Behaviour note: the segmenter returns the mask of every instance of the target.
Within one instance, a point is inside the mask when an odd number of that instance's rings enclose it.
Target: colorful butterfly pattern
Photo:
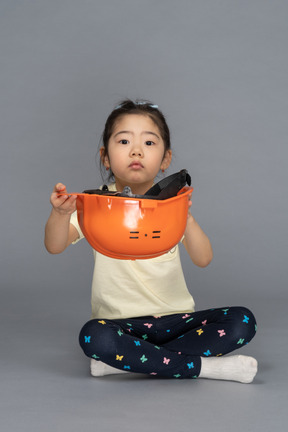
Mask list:
[[[144,323],[144,326],[146,326],[150,329],[153,325],[154,324],[148,323]]]
[[[218,330],[219,336],[220,337],[222,337],[226,335],[225,330],[221,329],[223,330]]]
[[[82,348],[89,353],[89,357],[106,363],[105,353],[97,351],[97,342],[98,332],[105,331],[112,329],[116,338],[116,345],[110,344],[116,348],[112,357],[107,358],[107,363],[116,368],[132,372],[140,372],[155,376],[168,376],[176,379],[183,378],[197,378],[201,369],[201,357],[221,356],[245,345],[251,340],[258,328],[253,315],[247,309],[230,308],[212,309],[197,313],[184,313],[171,316],[152,316],[141,318],[125,320],[117,320],[117,327],[113,328],[113,321],[104,319],[97,320],[97,333],[86,329],[82,339]],[[234,331],[230,331],[231,321],[233,325],[238,325],[238,339],[233,338]],[[194,348],[203,354],[193,355]],[[191,355],[189,355],[189,346],[191,346]]]

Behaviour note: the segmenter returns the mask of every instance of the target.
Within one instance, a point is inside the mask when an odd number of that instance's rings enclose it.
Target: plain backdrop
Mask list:
[[[179,424],[190,424],[191,401],[186,398],[192,383],[174,384],[161,380],[155,390],[155,381],[109,378],[99,384],[110,412],[88,378],[88,364],[77,345],[78,331],[90,315],[90,288],[93,264],[91,251],[85,240],[56,256],[49,255],[43,245],[44,227],[51,209],[49,197],[55,183],[62,181],[70,191],[78,192],[102,184],[99,168],[98,149],[105,121],[114,106],[123,98],[145,98],[158,105],[166,116],[172,135],[173,161],[167,175],[186,167],[194,185],[192,213],[210,237],[214,250],[214,260],[207,269],[195,268],[181,249],[186,280],[198,308],[243,304],[254,310],[260,333],[245,351],[263,361],[258,376],[263,388],[251,396],[253,402],[268,391],[261,409],[261,430],[281,422],[287,414],[282,406],[287,387],[285,360],[287,356],[287,185],[287,123],[288,91],[287,26],[288,2],[279,0],[230,1],[226,0],[120,0],[0,0],[0,115],[1,149],[0,165],[1,211],[1,397],[3,430],[82,430],[98,424],[98,430],[109,430],[120,422],[122,430],[133,430],[126,411],[131,403],[135,419],[143,410],[140,394],[146,390],[145,403],[150,400],[149,414],[156,431],[164,418],[155,413],[173,411],[175,423],[166,421],[166,430],[182,430]],[[205,408],[211,413],[217,410],[219,384],[199,380],[194,388],[216,397]],[[251,416],[253,403],[245,404],[244,386],[232,385],[235,404]],[[200,404],[196,424],[203,429],[222,427],[221,421],[211,421]],[[270,406],[268,394],[278,386],[282,394],[271,393],[274,409]],[[252,428],[240,422],[239,430],[258,430],[255,422]],[[128,399],[118,413],[119,394]],[[80,389],[90,394],[83,400],[75,396]],[[181,400],[181,420],[173,410]],[[96,415],[89,403],[94,407],[101,406]],[[272,356],[271,343],[278,353]]]

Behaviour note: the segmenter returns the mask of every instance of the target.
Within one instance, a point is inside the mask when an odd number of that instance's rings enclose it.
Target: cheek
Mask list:
[[[109,160],[117,163],[117,162],[119,159],[124,160],[122,159],[127,158],[128,149],[127,147],[123,145],[124,146],[117,146],[114,148],[112,147],[109,152]]]
[[[124,161],[124,153],[120,151],[116,151],[118,152],[111,152],[113,153],[109,155],[109,163],[112,170],[118,170],[123,165]]]

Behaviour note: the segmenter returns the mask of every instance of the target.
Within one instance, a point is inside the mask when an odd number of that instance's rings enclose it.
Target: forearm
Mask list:
[[[210,241],[208,237],[190,213],[189,212],[185,233],[185,237],[183,243],[191,259],[195,265],[202,267],[206,267],[211,261],[213,257],[213,253]]]
[[[69,238],[70,214],[61,214],[52,209],[50,216],[46,224],[45,231],[45,241],[44,241],[46,249],[51,253],[56,254],[63,252],[69,244]]]
[[[45,241],[44,241],[46,248],[50,253],[57,254],[63,252],[69,244],[78,238],[79,234],[75,227],[70,222],[70,217],[73,212],[76,211],[76,202],[77,196],[68,194],[65,185],[58,183],[55,186],[51,195],[50,200],[52,206],[52,210],[49,218],[46,224],[45,231]]]

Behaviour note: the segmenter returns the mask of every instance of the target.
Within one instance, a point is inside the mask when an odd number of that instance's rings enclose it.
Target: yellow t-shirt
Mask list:
[[[181,313],[193,312],[195,305],[193,298],[188,290],[181,265],[178,244],[167,253],[155,258],[134,260],[120,260],[108,257],[93,249],[94,259],[94,269],[92,283],[92,318],[120,319],[144,316],[160,316]],[[70,221],[75,227],[79,234],[79,238],[75,243],[84,237],[77,219],[77,211],[71,217]],[[115,184],[109,185],[109,190],[116,190]]]

